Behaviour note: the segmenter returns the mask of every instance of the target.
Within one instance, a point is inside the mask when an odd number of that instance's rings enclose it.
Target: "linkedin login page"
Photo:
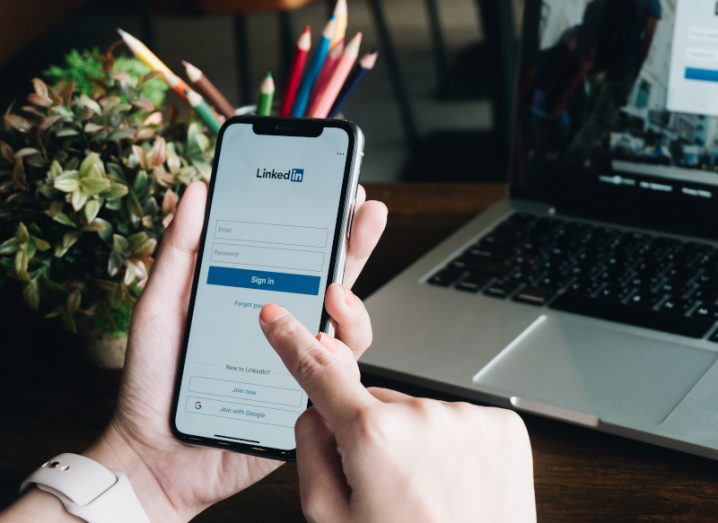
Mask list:
[[[261,332],[258,322],[259,311],[265,303],[276,303],[286,308],[314,333],[319,330],[349,142],[346,130],[327,127],[319,137],[293,137],[255,134],[250,124],[235,124],[227,129],[223,139],[199,277],[175,422],[182,433],[286,450],[295,448],[293,427],[307,403],[307,396],[288,372]]]

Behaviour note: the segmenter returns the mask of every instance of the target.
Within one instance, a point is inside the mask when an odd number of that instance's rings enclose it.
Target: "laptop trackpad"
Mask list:
[[[542,315],[489,363],[475,375],[474,382],[527,402],[534,402],[594,416],[611,423],[634,425],[638,423],[661,423],[717,359],[718,355],[711,352],[661,340],[657,337],[645,336],[598,326],[587,320]]]

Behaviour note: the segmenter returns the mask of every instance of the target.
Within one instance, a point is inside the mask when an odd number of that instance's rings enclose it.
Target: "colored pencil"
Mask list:
[[[363,56],[353,69],[338,96],[329,114],[330,118],[336,117],[340,113],[368,72],[373,69],[378,57],[378,50],[372,50],[371,52]]]
[[[334,36],[331,43],[330,48],[333,48],[339,44],[339,42],[345,40],[348,24],[348,11],[347,0],[337,0],[334,11],[334,15],[336,22]]]
[[[272,103],[275,90],[275,86],[271,72],[267,72],[266,76],[261,85],[260,90],[260,96],[257,108],[257,114],[260,116],[267,116],[271,115]]]
[[[190,87],[180,77],[173,73],[169,67],[165,64],[142,42],[122,29],[117,29],[118,32],[125,43],[135,56],[152,70],[161,73],[173,91],[175,91],[182,99],[187,100],[186,91]]]
[[[326,25],[317,48],[308,67],[300,87],[291,115],[297,117],[301,117],[305,115],[312,90],[328,54],[330,44],[334,34],[335,20],[333,16]]]
[[[311,108],[316,101],[319,94],[323,91],[332,75],[344,51],[344,42],[342,39],[336,46],[331,49],[313,89],[309,105],[310,109],[309,110],[311,113]]]
[[[297,43],[297,48],[292,65],[288,83],[280,111],[280,115],[285,117],[290,115],[296,98],[311,46],[311,31],[308,24],[304,30]]]
[[[196,92],[187,87],[185,95],[189,103],[193,108],[197,114],[202,120],[214,133],[218,133],[221,127],[221,123],[207,102]]]
[[[316,105],[309,116],[316,118],[324,118],[328,115],[352,68],[357,59],[363,34],[359,31],[347,46],[332,76],[328,82],[323,92],[318,96]]]
[[[234,108],[214,84],[204,75],[203,71],[187,61],[182,61],[187,76],[192,83],[204,96],[224,117],[228,118],[234,115]]]

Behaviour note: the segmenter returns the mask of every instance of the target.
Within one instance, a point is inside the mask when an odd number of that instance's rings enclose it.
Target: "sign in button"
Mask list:
[[[210,266],[207,280],[208,284],[290,293],[318,295],[320,282],[320,276],[313,276],[232,268]]]
[[[695,80],[713,82],[718,82],[718,70],[712,69],[706,69],[689,67],[685,69],[685,78],[691,80]]]

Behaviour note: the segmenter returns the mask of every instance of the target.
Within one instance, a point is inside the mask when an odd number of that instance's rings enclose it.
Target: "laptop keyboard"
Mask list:
[[[428,283],[470,293],[479,293],[496,298],[515,301],[701,339],[710,332],[718,319],[718,250],[710,245],[555,218],[521,213],[514,213],[428,279]],[[711,335],[711,341],[718,341],[717,331]]]

